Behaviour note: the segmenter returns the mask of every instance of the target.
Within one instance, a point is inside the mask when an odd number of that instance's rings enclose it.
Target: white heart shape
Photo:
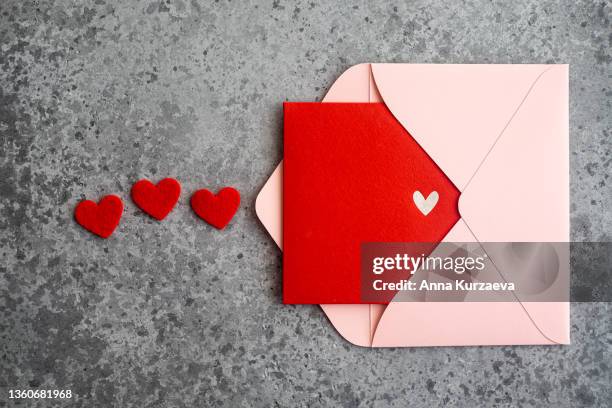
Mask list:
[[[427,198],[425,199],[422,193],[418,190],[413,193],[413,200],[417,208],[426,216],[433,210],[437,203],[439,199],[439,194],[435,191],[431,192]]]

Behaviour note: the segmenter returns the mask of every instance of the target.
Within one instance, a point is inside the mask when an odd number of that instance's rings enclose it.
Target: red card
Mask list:
[[[283,303],[296,304],[363,303],[360,294],[360,244],[366,242],[439,242],[460,218],[457,207],[460,193],[425,152],[393,116],[382,103],[284,103],[283,245]],[[412,197],[417,190],[426,198],[434,191],[438,193],[439,199],[428,213],[427,203]]]

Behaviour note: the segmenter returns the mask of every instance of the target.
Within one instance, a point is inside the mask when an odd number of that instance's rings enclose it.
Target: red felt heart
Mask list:
[[[172,178],[165,178],[154,185],[150,180],[143,179],[134,184],[131,190],[131,195],[132,199],[137,206],[146,213],[158,220],[163,220],[172,210],[176,204],[180,195],[181,187],[178,181]]]
[[[219,229],[223,229],[230,221],[238,209],[240,202],[240,195],[238,191],[231,187],[225,187],[219,191],[216,195],[206,189],[202,189],[195,192],[191,198],[191,207],[198,216],[211,225]]]
[[[117,195],[107,195],[101,199],[98,203],[90,200],[86,200],[82,201],[76,206],[74,214],[77,223],[87,230],[103,238],[108,238],[113,232],[118,225],[123,211],[123,202]]]

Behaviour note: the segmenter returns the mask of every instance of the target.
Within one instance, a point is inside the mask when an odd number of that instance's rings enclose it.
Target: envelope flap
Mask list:
[[[569,146],[568,123],[568,75],[567,66],[554,66],[541,76],[520,108],[463,192],[459,202],[460,213],[480,242],[569,242]]]
[[[393,114],[460,190],[466,185],[493,144],[508,123],[539,75],[546,69],[546,65],[490,65],[402,64],[372,64],[373,77],[382,98]]]
[[[568,122],[568,68],[565,64],[549,68],[539,79],[513,119],[462,193],[459,203],[459,209],[464,221],[480,242],[569,242],[570,234],[569,209],[569,145]],[[533,321],[546,336],[558,343],[569,343],[569,307],[567,302],[531,303],[522,303]]]

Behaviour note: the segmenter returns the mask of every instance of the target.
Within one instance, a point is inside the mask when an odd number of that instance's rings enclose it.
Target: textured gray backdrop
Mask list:
[[[254,216],[254,198],[281,157],[281,103],[285,100],[318,101],[341,72],[359,62],[571,63],[572,239],[610,242],[612,238],[611,121],[611,2],[601,1],[548,1],[384,2],[321,3],[317,1],[201,2],[181,0],[147,1],[0,1],[0,406],[157,407],[236,406],[466,406],[611,406],[612,325],[610,304],[573,304],[570,347],[487,347],[372,350],[354,347],[339,337],[317,306],[283,306],[280,302],[280,253]],[[234,184],[243,194],[243,205],[229,229],[219,233],[195,218],[188,206],[188,193],[204,186],[214,187]],[[135,207],[128,197],[131,184],[142,176],[156,180],[168,176],[178,177],[185,189],[178,206],[163,223],[154,222]],[[74,205],[84,197],[96,199],[107,193],[121,194],[127,207],[121,224],[110,240],[97,239],[77,226],[72,219]],[[68,402],[7,400],[7,388],[71,389],[78,397]]]

